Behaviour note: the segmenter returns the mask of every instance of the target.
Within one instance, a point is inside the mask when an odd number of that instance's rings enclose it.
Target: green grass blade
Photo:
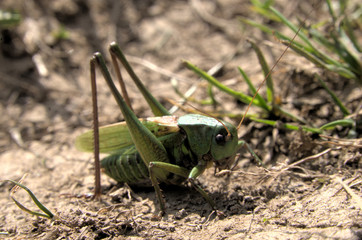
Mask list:
[[[352,45],[350,41],[342,29],[341,30],[340,28],[339,33],[337,33],[333,31],[330,33],[331,36],[334,41],[334,46],[335,52],[343,61],[347,63],[349,68],[354,72],[359,72],[360,65],[358,63],[358,57],[353,56],[353,53],[349,50],[350,48],[346,46],[348,45]]]
[[[338,120],[328,123],[324,125],[319,128],[321,130],[331,130],[338,126],[348,127],[352,127],[355,123],[354,120],[350,119],[341,119],[343,120]]]
[[[262,119],[251,117],[249,118],[254,121],[276,127],[276,126],[284,128],[290,130],[299,130],[299,128],[301,128],[306,131],[314,133],[318,133],[318,134],[322,133],[322,131],[321,129],[305,126],[300,126],[291,124],[283,123],[279,122],[281,121],[276,121],[272,120]]]
[[[329,88],[326,84],[319,76],[320,75],[316,75],[317,78],[319,82],[322,86],[329,94],[331,96],[333,100],[338,106],[344,115],[345,116],[350,115],[350,113],[346,107],[343,104],[333,91]]]
[[[332,1],[328,0],[326,2],[331,19],[328,23],[334,27],[329,32],[329,36],[325,36],[317,30],[307,28],[304,32],[300,31],[298,35],[303,43],[294,42],[291,48],[299,54],[316,65],[325,69],[336,73],[343,77],[356,80],[362,84],[362,75],[361,48],[355,34],[360,28],[359,20],[362,13],[362,9],[358,8],[352,12],[347,14],[347,1],[340,0],[337,7],[338,11],[334,11]],[[294,32],[298,32],[298,27],[290,21],[277,10],[271,6],[270,2],[267,4],[257,0],[253,0],[254,8],[264,16],[274,20],[276,16],[279,21],[290,28]],[[288,37],[269,27],[247,19],[239,18],[240,21],[249,25],[256,27],[269,34],[273,34],[280,39],[291,41]],[[333,59],[334,53],[338,55],[339,59]],[[348,18],[353,19],[354,26]],[[308,38],[311,34],[313,42]],[[326,53],[323,49],[331,51]]]
[[[217,104],[217,102],[214,96],[213,88],[211,87],[214,85],[210,84],[209,84],[207,88],[207,94],[209,95],[210,99],[210,103],[214,106],[218,105]]]
[[[299,54],[304,57],[308,60],[315,64],[315,65],[326,69],[337,73],[340,75],[350,79],[356,79],[356,75],[338,62],[332,61],[337,65],[331,64],[327,64],[320,59],[308,52],[303,49],[296,46],[296,45],[293,44],[289,47]],[[286,45],[290,43],[284,41],[281,42]]]
[[[356,73],[356,75],[362,77],[362,59],[360,59],[359,55],[361,54],[354,47],[354,45],[343,29],[341,29],[340,32],[340,43],[343,48],[341,54],[341,58],[345,59],[345,60],[352,71]]]
[[[340,65],[339,63],[331,58],[327,55],[315,48],[308,38],[301,30],[298,35],[312,50],[313,51],[309,50],[307,51],[309,52],[324,60],[325,62],[336,65],[336,66]],[[287,19],[278,11],[275,8],[271,7],[270,6],[270,10],[278,16],[282,21],[287,26],[296,33],[298,31],[298,27],[296,26]]]
[[[335,51],[334,46],[334,44],[329,41],[321,32],[315,29],[311,28],[310,30],[309,28],[309,33],[314,40],[318,43],[326,48],[330,51],[332,52]]]
[[[277,10],[275,8],[271,7],[269,9],[277,16],[279,17],[282,22],[286,25],[295,33],[297,33],[298,31],[298,27],[291,22]],[[299,31],[298,36],[307,44],[310,48],[315,49],[313,45],[311,43],[306,35],[301,31]]]
[[[257,90],[256,89],[252,82],[250,80],[246,73],[239,67],[238,68],[238,69],[241,74],[248,85],[249,87],[249,89],[253,95],[255,94]],[[261,97],[259,93],[258,93],[255,98],[260,102],[262,108],[269,112],[271,109],[271,107],[269,107],[266,101]]]
[[[270,69],[260,49],[253,41],[249,40],[247,41],[249,42],[256,53],[260,64],[262,67],[263,72],[265,77],[268,76],[266,80],[267,92],[267,98],[269,103],[273,103],[274,101],[274,92],[273,81],[271,75],[270,73],[269,75]]]
[[[276,36],[278,39],[287,41],[291,42],[291,38],[279,32],[274,29],[262,24],[256,22],[252,20],[240,17],[238,18],[241,23],[247,24],[253,27],[259,28],[262,31],[268,34],[270,34]],[[301,48],[304,48],[309,51],[313,51],[311,50],[313,49],[306,45],[304,45],[295,40],[294,39],[293,43]]]
[[[331,33],[333,39],[335,40],[334,43],[331,42],[326,38],[318,31],[314,29],[310,29],[309,32],[313,39],[330,51],[335,53],[349,65],[345,67],[351,68],[352,72],[356,73],[361,72],[361,67],[358,61],[358,55],[357,50],[353,46],[353,44],[344,31],[340,28],[339,35]],[[334,65],[342,65],[338,62],[334,61],[328,61],[331,59],[327,58],[329,59],[325,59],[327,63]]]
[[[290,48],[293,50],[297,53],[313,63],[318,66],[321,67],[328,69],[327,64],[326,64],[321,60],[314,55],[312,54],[308,51],[303,48],[300,48],[299,46],[292,44],[291,43]],[[289,45],[289,42],[287,41],[282,41],[283,44],[287,46]]]
[[[5,180],[3,181],[8,181],[25,190],[30,196],[33,201],[36,205],[43,213],[33,211],[27,208],[19,202],[12,196],[13,194],[11,192],[11,197],[14,202],[18,207],[24,211],[30,213],[28,214],[44,217],[51,219],[54,217],[54,214],[43,205],[36,197],[29,188],[22,184],[13,180]]]
[[[353,44],[353,46],[356,50],[358,52],[362,52],[361,46],[359,44],[357,38],[355,34],[351,23],[348,17],[346,16],[343,21],[342,26],[346,34]],[[361,13],[362,13],[362,8],[360,9]]]
[[[251,103],[252,97],[249,96],[240,92],[238,92],[224,85],[214,78],[188,61],[184,61],[185,66],[194,72],[200,77],[206,80],[211,84],[230,95],[243,102],[247,104]],[[260,103],[256,98],[253,102],[254,106],[262,107]]]
[[[296,46],[298,49],[302,49],[304,54],[305,53],[311,55],[318,56],[313,58],[320,58],[324,60],[325,62],[333,64],[340,65],[339,63],[335,61],[327,55],[315,48],[304,33],[300,31],[298,36],[306,43],[306,45],[299,43],[296,41],[294,41],[292,46]],[[255,22],[247,19],[239,18],[242,22],[258,28],[265,32],[269,34],[274,34],[278,39],[285,40],[289,42],[292,40],[288,37],[282,34],[281,33],[261,24]],[[289,27],[292,31],[297,32],[298,28],[292,23],[288,20],[280,13],[275,9],[271,7],[270,10],[274,12],[281,20],[281,21]],[[318,66],[322,66],[323,64],[318,63]]]

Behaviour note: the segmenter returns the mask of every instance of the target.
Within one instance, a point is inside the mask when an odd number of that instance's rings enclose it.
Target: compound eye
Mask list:
[[[225,135],[221,134],[217,134],[215,137],[215,140],[218,145],[224,145],[226,141],[224,140],[226,139]]]

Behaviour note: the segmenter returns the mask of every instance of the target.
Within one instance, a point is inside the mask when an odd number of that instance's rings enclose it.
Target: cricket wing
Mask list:
[[[117,153],[122,149],[129,146],[134,145],[129,131],[126,122],[121,122],[113,124],[104,126],[99,128],[99,141],[100,153]],[[177,124],[177,117],[173,116],[164,116],[162,117],[155,117],[143,119],[139,119],[144,126],[156,136],[159,137],[165,136],[179,131],[180,130]],[[75,145],[78,150],[85,152],[93,152],[94,150],[93,129],[82,134],[76,138]]]

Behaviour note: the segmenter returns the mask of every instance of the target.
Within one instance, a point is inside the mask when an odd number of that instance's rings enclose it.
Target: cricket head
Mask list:
[[[215,118],[196,114],[188,114],[178,118],[178,125],[185,133],[187,137],[188,143],[192,152],[201,159],[204,156],[208,156],[208,159],[213,162],[216,167],[220,169],[225,169],[233,163],[236,152],[238,148],[238,139],[236,127],[229,123],[221,121]]]
[[[215,126],[211,144],[210,152],[214,160],[215,167],[221,170],[230,168],[234,161],[235,157],[238,147],[238,141],[237,128],[231,124],[226,122],[219,122],[221,123]]]

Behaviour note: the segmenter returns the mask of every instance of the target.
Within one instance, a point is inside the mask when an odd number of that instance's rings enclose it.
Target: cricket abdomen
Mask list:
[[[118,182],[124,182],[133,185],[148,185],[149,177],[149,166],[146,166],[140,155],[136,150],[135,147],[131,147],[120,153],[111,155],[105,158],[101,162],[101,166],[105,171],[106,174]],[[169,156],[169,163],[191,170],[195,166],[197,165],[197,158],[189,149],[188,143],[183,136],[180,141],[176,141],[175,138],[171,139],[172,144],[164,142],[164,146]],[[183,182],[185,178],[166,171],[167,175],[167,179],[158,179],[159,182],[164,182],[167,184],[179,184]]]
[[[118,182],[123,182],[132,184],[133,183],[138,184],[136,183],[143,182],[149,178],[149,174],[148,169],[143,162],[140,156],[137,152],[132,153],[122,154],[117,154],[111,155],[105,158],[101,162],[101,166],[105,171],[106,174]]]

